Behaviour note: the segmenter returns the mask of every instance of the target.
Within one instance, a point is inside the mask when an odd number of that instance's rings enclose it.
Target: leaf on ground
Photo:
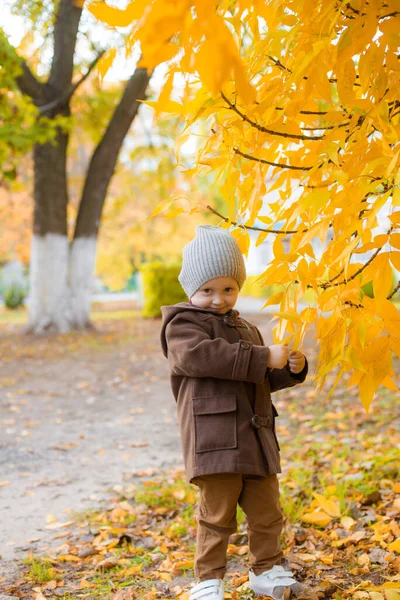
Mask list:
[[[323,527],[327,525],[332,521],[332,517],[322,511],[314,511],[310,513],[306,513],[301,516],[301,520],[306,523],[317,525]]]
[[[126,589],[124,590],[120,590],[115,593],[111,595],[110,600],[134,600],[136,597],[135,593],[133,589]]]
[[[398,539],[388,545],[388,550],[400,553],[400,538]]]
[[[318,503],[327,514],[332,517],[340,517],[340,508],[338,504],[334,501],[330,499],[326,498],[323,495],[316,493],[313,494],[316,499]]]

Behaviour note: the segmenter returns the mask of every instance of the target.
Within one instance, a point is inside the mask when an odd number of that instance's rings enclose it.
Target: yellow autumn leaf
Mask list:
[[[234,229],[231,233],[232,235],[236,240],[240,249],[241,253],[247,256],[250,245],[250,237],[248,231],[247,231],[240,228],[238,229]]]
[[[326,498],[322,495],[317,493],[312,494],[316,500],[326,513],[332,517],[340,517],[340,508],[337,502],[330,499]]]
[[[389,544],[388,546],[388,550],[393,551],[400,554],[400,538],[397,539]]]
[[[77,556],[69,554],[64,554],[66,555],[61,555],[57,557],[57,561],[64,562],[79,562],[82,560]]]
[[[370,375],[366,373],[361,378],[358,385],[360,396],[361,401],[366,411],[368,412],[375,394],[375,390],[373,380]]]
[[[185,569],[193,568],[194,561],[193,560],[186,560],[178,561],[173,564],[174,568],[178,570]]]
[[[394,247],[392,248],[398,248],[396,249],[400,250],[400,233],[392,233],[390,237],[390,245]]]
[[[319,557],[320,562],[327,565],[332,565],[333,563],[333,556],[331,555],[325,555]]]
[[[116,54],[116,50],[117,49],[113,48],[109,50],[100,58],[100,59],[97,64],[97,68],[102,79],[103,78],[104,78],[114,61]]]
[[[385,595],[387,600],[400,600],[400,587],[399,587],[395,589],[386,588],[385,591]]]
[[[111,6],[104,2],[93,2],[88,5],[89,11],[98,19],[113,27],[127,27],[135,20],[139,19],[142,15],[146,4],[143,0],[134,0],[127,5],[125,9],[119,9]]]
[[[300,316],[297,313],[289,311],[278,311],[273,313],[273,320],[278,318],[286,320],[300,325],[302,324],[302,320]]]
[[[375,298],[382,299],[387,297],[392,287],[392,270],[389,263],[390,257],[389,253],[386,252],[376,257],[376,258],[372,264],[374,273],[373,285]]]
[[[268,306],[272,305],[279,304],[284,294],[283,292],[279,292],[277,293],[272,295],[265,303],[262,308],[262,309]]]
[[[390,260],[392,264],[396,270],[400,271],[400,252],[391,252],[390,255]]]
[[[317,525],[323,527],[327,525],[332,521],[332,517],[326,513],[322,511],[314,511],[310,513],[306,513],[301,516],[301,520],[306,523]]]

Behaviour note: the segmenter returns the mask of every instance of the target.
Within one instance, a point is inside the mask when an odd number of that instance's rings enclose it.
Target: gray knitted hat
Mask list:
[[[206,282],[214,278],[226,276],[236,280],[240,289],[245,281],[246,275],[244,260],[236,240],[230,234],[227,230],[214,226],[205,225],[196,227],[196,237],[183,248],[183,262],[181,271],[178,278],[181,285],[189,298]]]

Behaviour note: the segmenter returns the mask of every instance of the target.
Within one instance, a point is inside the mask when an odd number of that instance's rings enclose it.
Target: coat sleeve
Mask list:
[[[306,358],[306,363],[303,369],[300,373],[295,374],[290,371],[288,364],[281,369],[267,369],[267,376],[269,381],[271,393],[279,390],[294,386],[295,385],[304,381],[307,375],[308,371],[308,363]]]
[[[166,338],[168,349],[168,359],[172,375],[202,378],[209,377],[259,383],[264,382],[269,349],[242,339],[236,343],[230,343],[222,338],[212,339],[203,326],[197,322],[196,323],[183,315],[179,314],[166,326]]]
[[[306,378],[308,371],[308,364],[307,359],[305,365],[302,371],[297,374],[291,373],[291,372],[287,363],[282,369],[266,369],[265,375],[268,379],[271,393],[283,389],[291,387],[299,383],[303,383]],[[264,344],[262,336],[259,330],[257,328],[257,332],[261,343]]]

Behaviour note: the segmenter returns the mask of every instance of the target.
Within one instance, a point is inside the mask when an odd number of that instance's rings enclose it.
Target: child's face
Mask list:
[[[233,308],[237,300],[239,289],[237,281],[230,277],[219,277],[208,281],[200,287],[190,299],[192,304],[201,308],[211,308],[223,314],[224,314]]]

